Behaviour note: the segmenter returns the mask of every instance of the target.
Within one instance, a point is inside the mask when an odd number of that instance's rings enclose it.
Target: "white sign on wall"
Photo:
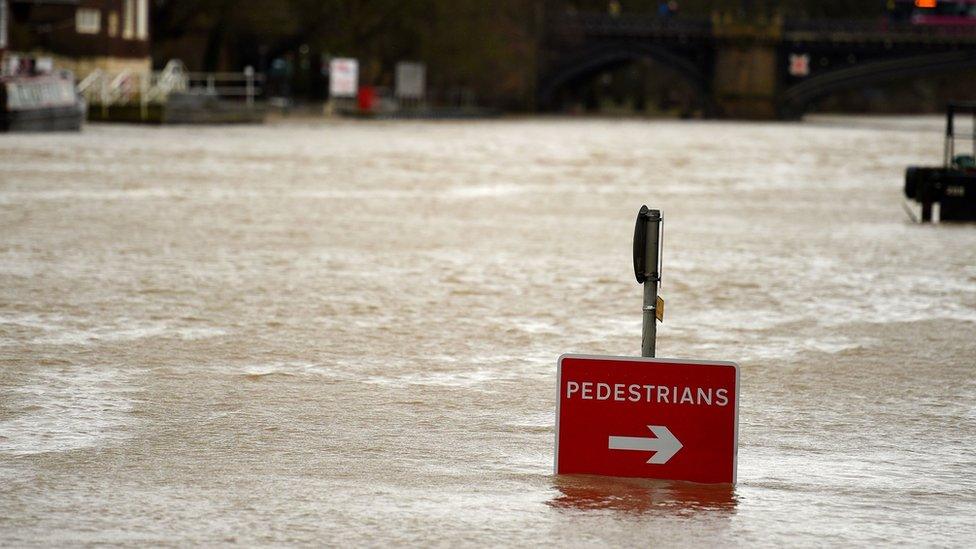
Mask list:
[[[329,68],[329,75],[330,83],[329,88],[331,97],[356,97],[358,88],[358,60],[349,58],[335,58],[330,61]]]
[[[411,62],[398,62],[396,66],[395,83],[395,93],[397,97],[409,99],[422,99],[425,94],[425,76],[426,68],[423,63]]]

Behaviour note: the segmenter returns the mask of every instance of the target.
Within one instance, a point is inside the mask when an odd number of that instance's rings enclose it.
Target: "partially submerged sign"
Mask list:
[[[558,364],[555,470],[556,474],[588,474],[690,481],[702,483],[736,483],[739,372],[736,363],[723,362],[571,355],[562,355]]]

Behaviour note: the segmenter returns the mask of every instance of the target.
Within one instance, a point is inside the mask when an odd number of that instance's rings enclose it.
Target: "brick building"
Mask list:
[[[112,73],[124,70],[145,71],[151,70],[149,14],[148,0],[0,0],[0,52],[49,56],[53,58],[55,67],[73,70],[78,78],[83,78],[96,68]]]

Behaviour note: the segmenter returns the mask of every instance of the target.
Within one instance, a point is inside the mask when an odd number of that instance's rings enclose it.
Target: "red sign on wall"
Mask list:
[[[796,77],[805,77],[810,75],[810,56],[807,54],[789,54],[789,75]]]
[[[556,474],[586,474],[678,480],[706,483],[736,483],[739,366],[730,362],[690,361],[684,360],[562,355],[558,364],[555,470]]]

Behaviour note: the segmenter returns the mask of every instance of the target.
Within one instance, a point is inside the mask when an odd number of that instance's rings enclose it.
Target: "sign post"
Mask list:
[[[641,207],[636,220],[633,250],[635,275],[638,282],[644,285],[642,338],[641,357],[654,357],[656,350],[656,323],[659,318],[663,319],[663,311],[658,311],[658,285],[661,279],[660,258],[661,235],[663,219],[660,211],[648,209],[646,205]]]
[[[736,480],[739,389],[739,369],[736,363],[696,360],[655,359],[656,322],[663,319],[663,302],[657,294],[661,274],[662,214],[643,205],[636,220],[633,248],[634,271],[638,282],[644,285],[642,358],[563,354],[558,360],[555,456],[555,474],[588,474],[711,483],[734,484]]]

